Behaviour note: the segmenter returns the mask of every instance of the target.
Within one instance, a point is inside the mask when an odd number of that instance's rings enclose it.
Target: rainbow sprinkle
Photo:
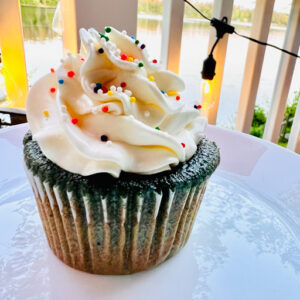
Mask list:
[[[155,78],[153,76],[149,76],[148,78],[151,82],[155,81]]]
[[[138,64],[138,68],[139,66],[140,68],[144,66],[145,65],[141,62],[139,62]]]
[[[131,103],[132,103],[136,102],[136,98],[133,96],[131,97],[129,98],[131,99],[129,99]]]
[[[128,56],[127,55],[123,53],[122,55],[121,53],[121,60],[127,60]]]
[[[96,83],[96,86],[94,88],[94,92],[97,93],[99,89],[103,88],[102,87],[102,84],[100,83]]]
[[[108,137],[105,135],[101,135],[101,137],[100,138],[102,142],[107,142],[108,141]]]
[[[106,33],[110,33],[111,32],[111,28],[109,27],[105,27],[105,31]]]
[[[106,113],[106,111],[107,113],[109,109],[107,105],[106,105],[102,107],[102,112]]]
[[[43,113],[45,117],[49,117],[49,111],[48,110],[44,110]]]
[[[111,91],[109,91],[107,92],[108,96],[113,96],[115,94]]]
[[[168,94],[166,95],[170,96],[174,96],[177,95],[177,91],[170,91],[166,93]]]
[[[59,84],[63,84],[64,82],[64,80],[63,79],[59,79],[58,82]]]
[[[134,58],[130,56],[128,56],[127,61],[132,62],[134,62]]]
[[[71,78],[75,76],[75,75],[74,71],[68,71],[67,74],[67,76]]]
[[[102,33],[100,31],[99,34],[101,38],[105,38],[106,41],[109,41],[109,38]]]
[[[72,124],[76,125],[78,123],[78,119],[76,118],[72,118],[71,120]]]
[[[108,91],[107,87],[103,86],[101,88],[103,92],[103,93],[107,93]]]

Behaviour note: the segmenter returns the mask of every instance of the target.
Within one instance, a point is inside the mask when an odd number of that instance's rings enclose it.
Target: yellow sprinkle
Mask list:
[[[45,117],[49,117],[49,111],[48,110],[44,110],[43,113]]]
[[[127,59],[127,61],[131,62],[135,62],[134,61],[133,57],[129,56]]]
[[[155,81],[155,78],[153,76],[149,76],[148,79],[151,81]]]
[[[109,91],[106,93],[110,96],[112,96],[114,93],[111,91]]]
[[[136,102],[136,98],[132,96],[131,98],[130,96],[130,102],[133,102],[131,103]]]
[[[168,97],[169,96],[173,96],[177,95],[178,92],[176,91],[171,91],[167,92]]]

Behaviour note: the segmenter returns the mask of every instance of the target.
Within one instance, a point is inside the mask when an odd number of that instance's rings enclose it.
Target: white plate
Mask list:
[[[27,128],[27,124],[0,131],[0,191],[0,299],[128,299],[132,300],[141,299],[174,299],[253,300],[300,299],[300,156],[272,144],[247,135],[210,126],[207,131],[207,136],[216,141],[221,149],[221,165],[211,179],[201,207],[190,239],[185,248],[177,255],[157,268],[137,274],[124,276],[105,276],[93,275],[74,270],[60,262],[48,248],[31,191],[22,168],[22,138]]]

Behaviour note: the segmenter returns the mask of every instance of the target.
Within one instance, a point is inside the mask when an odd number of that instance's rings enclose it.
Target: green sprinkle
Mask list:
[[[139,44],[139,40],[136,40],[135,43],[137,46]]]
[[[111,28],[109,27],[105,27],[105,32],[110,33],[111,32]]]
[[[138,67],[143,67],[145,65],[141,62],[139,62],[138,65]]]
[[[109,38],[102,33],[100,31],[99,34],[101,38],[105,38],[106,41],[109,41]]]
[[[158,127],[155,127],[155,129],[160,130],[160,127],[156,126]]]

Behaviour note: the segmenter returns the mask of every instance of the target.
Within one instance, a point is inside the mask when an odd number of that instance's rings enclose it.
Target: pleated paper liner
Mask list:
[[[140,195],[128,194],[128,197],[121,196],[116,192],[114,196],[101,195],[97,190],[87,193],[80,193],[76,190],[72,191],[65,191],[55,186],[50,186],[47,182],[43,182],[29,170],[25,167],[29,179],[33,189],[39,212],[50,248],[58,258],[71,267],[84,271],[97,274],[127,274],[142,271],[157,265],[176,254],[186,243],[190,235],[197,212],[201,203],[207,182],[207,179],[200,185],[176,188],[172,191],[163,189],[161,194],[151,191],[146,191]]]

